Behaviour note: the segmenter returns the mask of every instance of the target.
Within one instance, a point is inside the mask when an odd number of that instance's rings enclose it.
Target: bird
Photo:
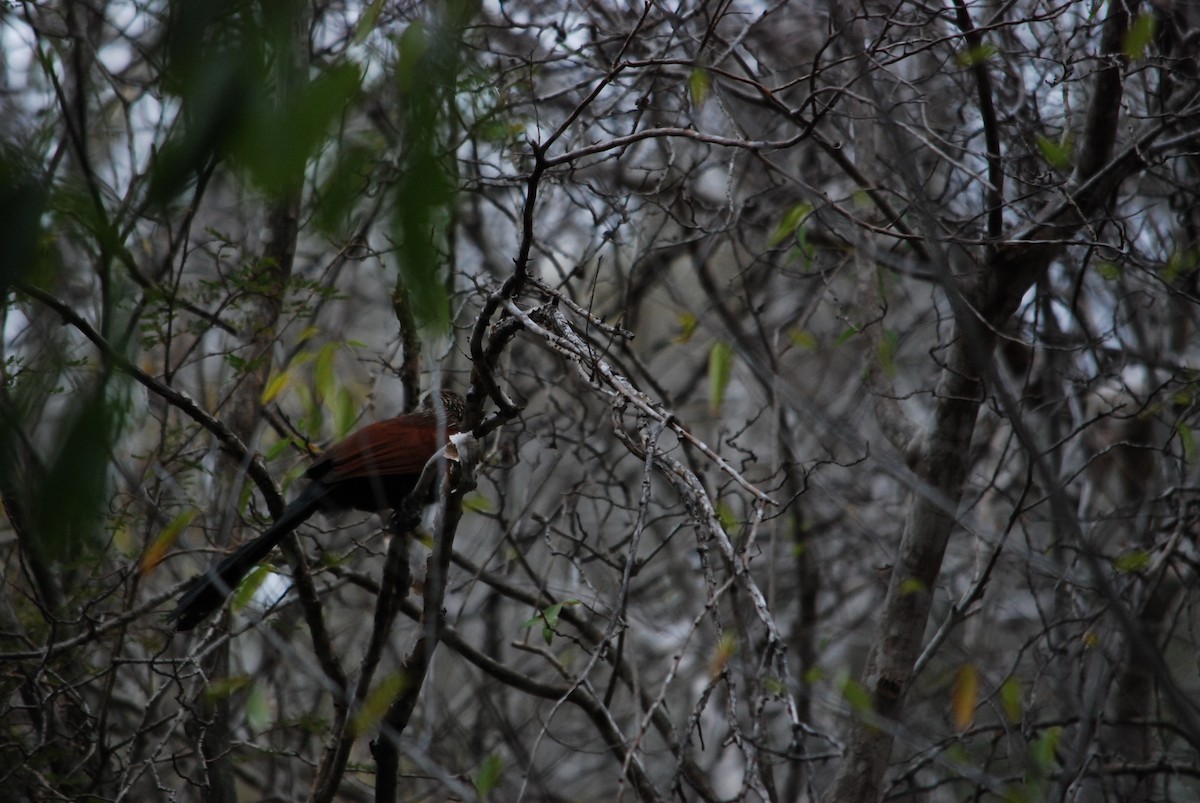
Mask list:
[[[465,409],[464,398],[451,391],[440,392],[441,411],[428,398],[419,410],[371,424],[325,450],[304,473],[309,483],[265,531],[195,578],[184,588],[174,610],[167,616],[177,632],[189,631],[218,609],[244,576],[286,536],[317,511],[335,513],[351,509],[374,512],[399,509],[416,486],[425,465],[462,426]]]

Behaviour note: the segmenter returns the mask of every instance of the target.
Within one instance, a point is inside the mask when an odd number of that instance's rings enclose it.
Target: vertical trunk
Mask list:
[[[894,737],[887,723],[900,720],[913,666],[921,648],[936,583],[968,469],[967,457],[982,396],[972,365],[974,354],[985,351],[982,343],[976,350],[961,336],[951,346],[950,362],[943,374],[937,393],[938,400],[930,427],[919,446],[918,458],[914,468],[919,484],[912,497],[884,603],[878,635],[864,671],[864,683],[874,706],[870,717],[856,720],[851,728],[846,755],[837,772],[829,798],[838,801],[878,800]]]
[[[291,277],[296,249],[303,175],[295,177],[294,185],[273,202],[267,212],[268,238],[257,266],[259,273],[254,284],[259,289],[246,308],[243,344],[249,356],[247,370],[240,378],[229,402],[226,420],[231,430],[247,444],[253,443],[261,411],[261,398],[272,369],[271,352],[275,343],[286,291]],[[204,694],[200,703],[200,717],[209,723],[200,740],[209,783],[206,799],[210,801],[236,801],[235,774],[231,753],[232,729],[230,698],[225,696],[215,700]],[[279,53],[276,93],[277,103],[286,103],[297,82],[305,80],[308,58],[308,14],[298,10],[295,14],[291,53]],[[205,669],[208,677],[215,680],[228,677],[230,670],[229,642],[207,656]],[[243,469],[235,460],[222,460],[222,476],[237,483]],[[224,498],[231,498],[227,487]]]

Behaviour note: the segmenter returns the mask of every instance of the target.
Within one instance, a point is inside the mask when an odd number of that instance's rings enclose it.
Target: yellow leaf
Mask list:
[[[181,513],[169,522],[154,540],[149,544],[142,557],[140,565],[140,570],[143,574],[149,571],[161,561],[166,553],[174,544],[182,532],[199,513],[198,509],[192,508]]]
[[[954,723],[958,731],[964,731],[972,725],[978,700],[979,684],[978,670],[972,664],[965,664],[958,669],[954,685],[952,702]]]
[[[268,404],[278,396],[281,392],[287,388],[291,381],[291,374],[290,370],[285,370],[277,375],[268,383],[264,389],[261,400],[263,404]]]
[[[810,331],[803,329],[791,329],[788,333],[790,339],[793,345],[806,350],[816,350],[819,345],[817,338]]]
[[[710,679],[714,679],[724,672],[729,662],[736,653],[737,649],[736,642],[732,634],[725,632],[719,641],[710,664],[709,675]]]
[[[698,327],[698,318],[693,314],[686,312],[679,315],[680,334],[675,337],[674,342],[679,343],[685,343],[689,341]]]

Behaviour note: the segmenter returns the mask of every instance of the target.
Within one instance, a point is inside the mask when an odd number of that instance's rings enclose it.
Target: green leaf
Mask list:
[[[1187,424],[1181,421],[1175,426],[1181,441],[1187,462],[1194,464],[1197,456],[1197,447],[1193,429]]]
[[[861,328],[851,325],[841,333],[835,341],[835,347],[844,344],[860,332]]]
[[[291,446],[292,442],[290,438],[280,438],[273,443],[264,453],[264,459],[268,462],[273,461],[286,451]]]
[[[1132,61],[1140,60],[1145,56],[1147,48],[1152,41],[1156,30],[1156,20],[1154,14],[1150,12],[1143,12],[1136,17],[1125,36],[1123,51],[1126,56]]]
[[[675,337],[673,342],[678,343],[686,343],[691,339],[698,327],[699,319],[693,314],[689,312],[680,313],[679,320],[680,333]]]
[[[468,495],[462,500],[462,506],[465,511],[480,513],[488,513],[495,509],[492,500],[480,493],[476,492]]]
[[[792,329],[788,331],[789,339],[793,345],[806,350],[815,350],[819,347],[819,343],[815,335],[809,331],[804,329]]]
[[[353,38],[353,44],[358,45],[364,41],[374,28],[377,19],[380,12],[384,6],[386,0],[373,0],[363,12],[355,28],[355,34]]]
[[[336,397],[337,383],[334,361],[335,355],[339,345],[335,343],[327,343],[319,352],[314,364],[314,382],[319,400],[330,400]]]
[[[709,678],[714,679],[723,674],[728,666],[729,661],[733,658],[737,651],[737,643],[733,634],[727,631],[723,633],[716,646],[709,668]]]
[[[718,503],[716,510],[718,519],[722,527],[727,533],[733,531],[738,527],[739,521],[733,510],[727,502],[723,500]]]
[[[267,564],[259,564],[239,584],[232,597],[231,606],[233,610],[238,611],[245,610],[260,587],[273,570]]]
[[[269,698],[261,684],[255,684],[247,697],[245,704],[245,716],[247,724],[252,731],[261,733],[273,725],[272,710]]]
[[[700,108],[704,103],[710,91],[711,85],[711,78],[707,70],[696,66],[691,72],[689,76],[689,89],[693,108]]]
[[[716,341],[710,349],[708,365],[709,391],[710,408],[714,415],[719,413],[723,404],[725,393],[731,377],[734,355],[733,346],[723,341]]]
[[[266,384],[261,397],[261,404],[268,404],[272,401],[290,385],[292,377],[290,370],[284,370],[278,374]]]
[[[418,87],[421,79],[420,68],[421,63],[430,46],[429,38],[425,26],[418,20],[409,24],[401,35],[399,43],[399,56],[396,66],[396,79],[401,92],[409,92]]]
[[[113,445],[123,426],[123,406],[114,389],[101,386],[84,393],[75,408],[65,410],[63,427],[55,434],[58,441],[56,454],[38,472],[22,479],[32,485],[31,509],[34,522],[30,532],[38,534],[29,544],[45,560],[73,565],[89,560],[93,550],[103,544],[100,524],[110,498],[109,484]]]
[[[574,599],[553,604],[539,611],[532,617],[521,624],[521,628],[530,628],[542,624],[542,637],[548,645],[552,643],[554,631],[557,626],[563,607],[569,605],[578,605],[581,601]]]
[[[402,672],[388,675],[369,693],[361,708],[357,711],[350,724],[350,733],[355,734],[361,734],[373,728],[384,716],[395,699],[408,688],[409,682],[406,675]]]
[[[1047,729],[1039,736],[1031,746],[1031,756],[1036,767],[1044,774],[1052,770],[1056,760],[1055,753],[1061,737],[1062,731],[1061,726],[1054,726]]]
[[[1114,570],[1120,573],[1130,573],[1139,571],[1147,567],[1151,561],[1151,557],[1149,553],[1141,550],[1130,550],[1113,559],[1112,564]]]
[[[846,678],[842,684],[841,689],[842,695],[855,710],[860,712],[867,713],[874,710],[870,694],[864,686],[851,678]]]
[[[9,284],[14,280],[30,276],[39,260],[43,210],[48,200],[48,188],[39,178],[34,159],[20,160],[21,154],[9,152],[8,146],[0,146],[0,286],[7,295]]]
[[[543,637],[547,645],[551,644],[554,630],[557,626],[562,608],[562,603],[557,603],[548,607],[542,611],[542,618],[544,623],[543,630]]]
[[[813,204],[802,202],[790,208],[784,215],[768,240],[768,247],[774,247],[795,235],[814,210]]]
[[[1163,280],[1169,284],[1173,284],[1179,279],[1189,275],[1195,270],[1200,262],[1200,252],[1193,249],[1183,251],[1177,250],[1172,253],[1165,264],[1162,273]]]
[[[359,416],[359,407],[350,389],[342,385],[337,390],[332,403],[333,423],[335,434],[339,439],[345,437],[356,424]]]
[[[198,509],[190,508],[175,516],[149,545],[143,555],[140,566],[141,570],[145,572],[157,565],[166,553],[175,543],[180,535],[199,513]]]
[[[486,798],[492,791],[496,789],[502,779],[504,766],[500,757],[493,753],[487,756],[481,764],[475,777],[474,784],[477,795],[482,799]]]
[[[965,67],[971,67],[982,64],[995,55],[999,51],[994,45],[985,42],[975,47],[967,48],[959,51],[955,56],[955,60],[961,65]]]
[[[1065,136],[1057,142],[1041,134],[1035,134],[1035,142],[1039,150],[1047,162],[1052,166],[1060,170],[1068,170],[1072,167],[1074,150],[1072,138]]]
[[[337,143],[336,156],[326,170],[314,197],[315,208],[312,220],[320,231],[348,239],[352,216],[358,202],[369,190],[374,159],[371,149],[360,143]]]
[[[1020,681],[1014,676],[1009,676],[1001,686],[999,691],[1001,706],[1007,719],[1011,723],[1016,723],[1021,720],[1023,712],[1023,692]]]
[[[210,700],[220,700],[228,697],[253,683],[253,677],[245,674],[240,674],[216,679],[207,684],[204,691],[205,697]]]
[[[1120,278],[1122,271],[1121,265],[1115,262],[1106,260],[1102,260],[1097,263],[1097,272],[1103,279],[1111,281]]]
[[[885,374],[890,377],[894,378],[896,374],[895,361],[894,363],[895,355],[898,349],[899,339],[897,333],[893,330],[885,329],[882,334],[878,347],[880,363]]]
[[[953,718],[956,730],[960,732],[967,730],[974,721],[979,689],[979,674],[977,668],[971,664],[964,664],[957,671],[952,693],[952,700]]]

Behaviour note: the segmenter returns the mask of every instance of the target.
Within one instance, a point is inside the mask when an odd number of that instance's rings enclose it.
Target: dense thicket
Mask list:
[[[0,384],[0,785],[12,799],[611,800],[1186,800],[1200,795],[1196,585],[1200,507],[1195,421],[1200,398],[1200,3],[1154,2],[542,2],[106,1],[10,4],[0,15],[0,279],[5,289]],[[186,580],[276,516],[311,456],[357,426],[401,412],[439,385],[471,393],[479,462],[453,479],[418,532],[384,534],[379,517],[312,518],[206,628],[176,636],[162,617]]]

